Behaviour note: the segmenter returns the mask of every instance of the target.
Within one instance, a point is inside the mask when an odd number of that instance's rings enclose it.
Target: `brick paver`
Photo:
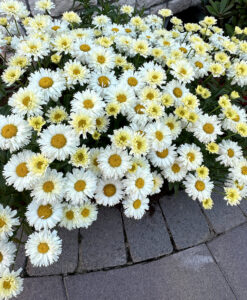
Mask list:
[[[227,279],[237,297],[238,300],[247,300],[247,271],[246,273],[247,267],[247,223],[232,230],[210,242],[208,245],[209,248]]]
[[[65,290],[62,278],[61,276],[46,276],[44,277],[37,277],[25,278],[24,281],[24,290],[18,297],[13,299],[20,300],[67,300],[66,297]]]
[[[34,267],[28,260],[27,268],[27,272],[30,276],[53,275],[72,273],[76,270],[78,263],[78,230],[69,231],[63,228],[58,228],[58,234],[62,240],[62,253],[59,258],[58,262],[55,263],[47,267]]]
[[[126,251],[125,247],[123,230],[121,214],[117,208],[101,207],[99,210],[98,219],[87,229],[81,229],[81,242],[79,252],[80,264],[78,270],[80,271],[98,269],[108,267],[116,266],[125,264],[127,262],[126,257]]]
[[[172,299],[181,300],[188,299],[213,300],[218,299],[231,300],[235,298],[205,245],[201,245],[194,248],[145,264],[140,264],[119,269],[115,269],[108,271],[102,271],[79,275],[69,276],[65,278],[65,284],[69,300],[79,300],[83,299],[92,300],[109,300],[113,299],[126,300],[155,300]]]
[[[173,249],[170,239],[160,207],[157,204],[154,206],[155,210],[153,216],[148,213],[140,220],[136,220],[124,217],[124,223],[130,250],[131,256],[134,262],[137,262],[171,253]]]
[[[180,191],[175,195],[169,196],[165,196],[159,200],[174,240],[177,249],[182,249],[196,245],[205,241],[210,238],[210,233],[208,225],[204,215],[203,215],[199,206],[197,202],[188,197],[184,191]]]
[[[221,194],[215,192],[211,195],[214,201],[214,205],[213,209],[209,210],[205,210],[204,213],[206,214],[210,221],[216,233],[221,233],[226,231],[241,224],[246,221],[246,218],[239,207],[237,206],[233,207],[226,204],[226,202]]]

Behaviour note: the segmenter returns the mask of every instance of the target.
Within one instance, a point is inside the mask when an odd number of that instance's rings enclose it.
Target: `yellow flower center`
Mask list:
[[[143,178],[138,178],[137,180],[136,178],[135,185],[138,189],[142,189],[144,186],[145,182]]]
[[[94,106],[94,104],[92,100],[91,99],[87,99],[83,101],[83,105],[85,109],[92,109]]]
[[[8,139],[13,137],[16,136],[18,130],[16,126],[12,124],[8,124],[4,126],[1,131],[1,135],[5,138]]]
[[[53,25],[52,30],[56,31],[61,28],[60,27],[60,26],[54,26]]]
[[[211,123],[208,123],[204,124],[203,128],[204,132],[206,132],[208,134],[212,134],[214,131],[214,127]]]
[[[234,155],[234,150],[230,149],[229,148],[227,152],[229,157],[232,158]]]
[[[199,68],[199,69],[203,68],[203,64],[201,62],[197,61],[195,62],[195,66]]]
[[[105,63],[106,60],[104,56],[100,55],[97,57],[97,59],[98,63],[102,64]]]
[[[127,81],[130,86],[136,86],[138,84],[138,80],[134,77],[129,77]]]
[[[66,144],[67,141],[65,136],[62,134],[58,134],[54,135],[51,139],[51,145],[56,148],[58,149],[63,148]]]
[[[0,219],[0,228],[4,227],[6,224],[6,223],[1,217]]]
[[[38,246],[38,252],[44,254],[48,252],[49,251],[49,247],[47,243],[40,243]]]
[[[28,96],[27,96],[23,98],[22,103],[24,106],[28,107],[31,100],[32,99]]]
[[[160,131],[156,131],[155,134],[156,139],[159,139],[157,140],[162,141],[164,137],[163,133]]]
[[[173,173],[179,173],[180,171],[180,167],[176,162],[174,165],[173,163],[171,170],[172,168]]]
[[[43,188],[44,192],[49,193],[53,191],[54,187],[54,183],[51,181],[47,181],[43,184]]]
[[[78,192],[80,192],[84,190],[86,186],[86,182],[83,180],[78,180],[74,185],[74,189]]]
[[[187,73],[187,70],[185,68],[181,68],[179,74],[184,75],[188,74]]]
[[[176,88],[173,89],[173,94],[178,98],[182,97],[183,92],[182,91],[181,89],[176,87]]]
[[[102,87],[104,88],[109,87],[110,83],[110,81],[108,77],[104,76],[100,76],[98,79],[98,84]]]
[[[114,32],[118,32],[120,30],[117,28],[112,28],[113,33]]]
[[[3,256],[1,252],[0,253],[0,264],[2,262],[3,258]]]
[[[121,157],[117,154],[114,154],[110,156],[108,160],[108,164],[109,163],[111,167],[116,168],[114,167],[119,167],[121,165],[122,161]]]
[[[116,188],[115,185],[111,184],[108,184],[104,186],[103,191],[105,196],[109,197],[113,196],[116,192]]]
[[[54,117],[55,120],[59,120],[62,116],[60,113],[56,113]]]
[[[247,166],[243,166],[241,169],[241,173],[244,175],[247,175]]]
[[[52,208],[53,207],[49,204],[45,205],[40,205],[38,209],[37,213],[39,217],[39,218],[43,219],[47,219],[51,216],[53,212]]]
[[[79,68],[75,68],[73,71],[74,76],[75,75],[79,75],[80,73],[80,72]]]
[[[143,105],[139,104],[137,104],[134,109],[136,110],[134,111],[138,114],[144,114],[143,109],[145,109],[145,107]]]
[[[170,42],[166,41],[163,41],[163,45],[166,46],[170,46]]]
[[[136,209],[140,208],[141,204],[141,201],[138,199],[133,202],[133,207]]]
[[[16,174],[20,177],[25,177],[29,172],[27,166],[25,162],[21,163],[16,167]]]
[[[127,98],[126,95],[122,94],[118,94],[120,95],[117,95],[117,100],[119,103],[123,103],[126,102]]]
[[[169,122],[165,124],[171,129],[169,130],[173,130],[175,126],[174,125],[172,122]]]
[[[146,97],[147,99],[152,100],[153,100],[154,96],[154,94],[150,92],[146,95]]]
[[[52,79],[53,78],[48,77],[44,77],[40,79],[39,82],[39,86],[45,89],[50,88],[53,84],[54,83]]]
[[[69,220],[73,220],[74,218],[74,212],[71,210],[70,210],[66,212],[66,218]]]
[[[167,157],[169,152],[168,149],[164,149],[164,150],[160,152],[158,151],[156,151],[156,155],[160,158],[166,158]]]
[[[127,29],[126,27],[125,32],[128,33],[132,32],[132,30],[128,28]]]
[[[80,47],[80,50],[84,52],[87,52],[91,50],[91,47],[90,46],[86,44],[82,44]]]
[[[187,155],[187,157],[191,163],[192,162],[195,160],[195,154],[191,152],[190,151]]]
[[[3,283],[3,288],[8,290],[11,289],[11,284],[10,280],[5,280]]]
[[[187,53],[188,52],[186,48],[182,47],[180,47],[179,50],[184,53]]]
[[[86,218],[87,217],[89,216],[90,212],[91,211],[87,208],[85,208],[81,211],[81,215]]]
[[[233,121],[238,122],[239,122],[240,118],[241,117],[237,114],[233,119]]]
[[[197,182],[196,180],[195,187],[198,191],[203,191],[205,188],[205,183],[202,181],[198,180]]]

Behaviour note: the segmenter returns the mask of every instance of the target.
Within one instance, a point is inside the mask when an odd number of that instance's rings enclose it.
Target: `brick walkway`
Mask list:
[[[24,292],[16,299],[21,300],[117,300],[160,300],[165,299],[184,300],[191,299],[196,300],[247,299],[247,206],[247,202],[243,201],[239,207],[228,207],[223,199],[218,196],[214,197],[215,201],[214,209],[205,213],[197,202],[192,201],[182,191],[176,196],[166,196],[154,205],[154,211],[152,215],[147,214],[142,220],[137,221],[123,217],[117,208],[104,208],[100,209],[98,220],[87,230],[73,231],[59,230],[59,234],[63,240],[63,252],[58,262],[47,268],[35,268],[24,258],[22,245],[18,255],[16,267],[24,266]]]

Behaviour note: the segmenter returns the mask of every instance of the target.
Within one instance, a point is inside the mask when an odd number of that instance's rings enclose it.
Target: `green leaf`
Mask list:
[[[220,9],[221,13],[224,12],[225,8],[226,8],[229,1],[230,0],[222,0],[220,4]]]

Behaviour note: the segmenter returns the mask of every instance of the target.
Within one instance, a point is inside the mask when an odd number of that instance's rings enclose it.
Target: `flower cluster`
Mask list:
[[[0,18],[0,41],[2,60],[7,62],[0,80],[12,91],[7,102],[8,112],[0,116],[0,148],[6,152],[8,158],[3,168],[3,176],[8,186],[25,195],[23,219],[34,229],[25,246],[27,255],[34,266],[46,266],[58,260],[62,247],[62,242],[54,228],[58,225],[67,229],[86,228],[96,220],[99,205],[112,206],[121,203],[125,216],[140,219],[149,208],[149,196],[160,192],[164,182],[172,188],[183,187],[192,200],[199,200],[205,209],[211,209],[213,205],[212,194],[215,184],[224,185],[224,198],[229,205],[237,205],[247,194],[247,162],[246,158],[247,114],[242,103],[247,84],[247,43],[244,36],[225,37],[213,17],[206,17],[198,24],[190,23],[184,24],[167,9],[160,9],[159,15],[135,16],[133,8],[125,5],[120,10],[129,20],[124,24],[114,24],[107,15],[95,15],[91,28],[83,28],[80,16],[74,12],[66,12],[61,19],[53,19],[48,13],[55,7],[50,0],[37,1],[36,8],[42,13],[30,18],[24,4],[15,0],[3,0],[0,4],[0,12],[5,16]],[[15,246],[9,239],[19,222],[14,207],[0,205],[0,212],[0,296],[7,298],[21,292],[21,280],[18,272],[7,270],[14,260]],[[171,30],[164,29],[164,19],[171,16]],[[7,50],[12,54],[6,58]]]

